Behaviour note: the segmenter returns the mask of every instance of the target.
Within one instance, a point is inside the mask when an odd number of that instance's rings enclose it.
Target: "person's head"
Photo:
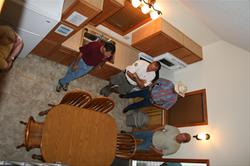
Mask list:
[[[190,141],[191,139],[191,138],[190,134],[186,133],[181,133],[176,136],[176,141],[179,143],[186,143]]]
[[[112,42],[105,42],[104,46],[101,48],[102,55],[103,53],[105,57],[109,57],[113,55],[115,52],[116,48],[114,43]]]
[[[148,65],[148,66],[147,70],[150,71],[159,71],[161,67],[161,65],[158,61],[154,61],[152,62]]]
[[[181,82],[180,81],[176,83],[174,89],[177,94],[183,97],[185,97],[185,93],[186,93],[188,89],[186,85],[185,85]]]

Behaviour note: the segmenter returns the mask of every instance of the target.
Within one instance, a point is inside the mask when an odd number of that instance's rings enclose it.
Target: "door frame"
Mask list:
[[[202,125],[208,125],[207,107],[206,94],[206,89],[199,89],[201,90],[197,90],[190,92],[186,93],[185,96],[186,97],[194,95],[200,94],[202,98],[202,113],[201,113],[203,118],[202,118],[200,122],[190,122],[186,123],[188,122],[181,124],[170,124],[176,127],[186,127]],[[168,115],[171,110],[169,110],[168,112],[167,110],[166,117],[167,122],[166,120],[167,124],[168,122]]]

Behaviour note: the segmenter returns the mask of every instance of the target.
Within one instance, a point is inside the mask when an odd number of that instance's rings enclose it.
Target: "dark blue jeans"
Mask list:
[[[126,112],[130,110],[137,109],[137,108],[146,107],[151,105],[150,98],[150,93],[149,88],[144,88],[144,89],[137,91],[132,92],[125,95],[124,94],[124,98],[131,98],[142,97],[143,99],[143,100],[136,103],[131,104],[126,107],[126,109],[125,107],[123,111]]]
[[[146,151],[150,150],[151,145],[152,147],[152,142],[153,132],[151,131],[140,131],[136,132],[132,132],[129,134],[132,134],[135,138],[135,139],[139,140],[137,139],[144,141],[142,142],[141,143],[137,145],[137,150],[140,151]]]

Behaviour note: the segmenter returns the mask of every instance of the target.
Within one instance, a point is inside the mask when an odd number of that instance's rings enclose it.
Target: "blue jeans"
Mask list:
[[[140,151],[146,151],[150,150],[151,145],[152,147],[152,142],[153,132],[151,131],[140,131],[136,132],[132,132],[129,134],[132,134],[135,138],[136,139],[143,140],[143,142],[142,142],[138,145],[137,146],[137,150]]]
[[[69,66],[67,72],[65,76],[59,80],[59,82],[63,87],[66,84],[70,83],[70,82],[87,74],[93,67],[94,66],[90,66],[86,64],[83,60],[84,59],[80,59],[79,63],[78,64],[78,69],[74,71],[72,69],[72,64]]]
[[[149,88],[147,88],[137,91],[132,92],[127,94],[122,97],[127,98],[131,98],[142,97],[143,99],[143,100],[136,103],[135,103],[128,105],[126,108],[125,107],[123,111],[126,112],[130,110],[139,108],[144,107],[150,106],[151,105],[150,98],[150,93]]]

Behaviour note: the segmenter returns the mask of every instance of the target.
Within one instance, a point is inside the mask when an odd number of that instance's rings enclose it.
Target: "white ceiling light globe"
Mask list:
[[[151,19],[155,20],[156,19],[159,17],[158,13],[156,11],[152,11],[151,13],[150,11],[150,15]]]
[[[147,14],[150,10],[149,6],[145,4],[145,5],[142,6],[141,10],[143,14]]]
[[[140,0],[132,0],[132,6],[136,8],[140,6],[141,3]]]

